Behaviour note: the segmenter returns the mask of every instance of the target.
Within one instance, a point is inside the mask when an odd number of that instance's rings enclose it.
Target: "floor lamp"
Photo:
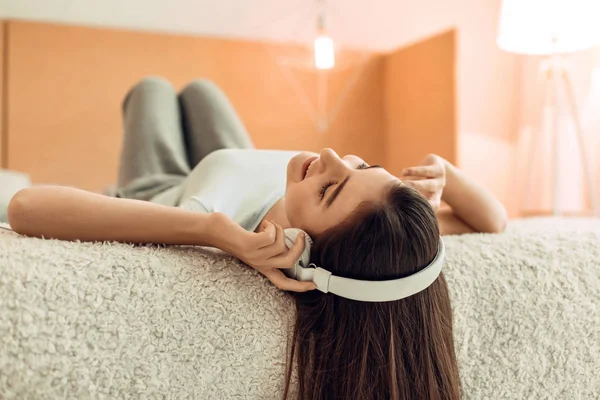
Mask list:
[[[546,86],[545,105],[552,104],[553,116],[552,130],[553,154],[553,215],[560,214],[559,196],[560,191],[559,176],[559,106],[567,101],[568,111],[574,122],[575,131],[588,199],[594,215],[598,215],[600,206],[598,202],[596,189],[591,174],[591,167],[586,155],[583,130],[568,69],[561,63],[561,55],[588,49],[600,43],[600,27],[595,18],[600,12],[599,0],[503,0],[500,16],[497,43],[501,49],[511,53],[546,56],[542,65]],[[532,141],[526,185],[532,187],[532,165],[534,146]]]

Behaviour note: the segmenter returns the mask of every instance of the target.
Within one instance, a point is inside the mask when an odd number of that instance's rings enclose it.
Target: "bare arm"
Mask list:
[[[211,214],[202,214],[136,200],[113,198],[77,189],[57,186],[41,186],[22,190],[15,195],[9,205],[8,216],[10,225],[16,232],[30,236],[70,240],[93,241],[115,241],[137,243],[156,243],[190,245],[223,246],[217,235],[216,220]]]
[[[472,233],[476,232],[472,227],[467,224],[462,220],[454,213],[450,207],[446,206],[443,206],[436,212],[436,216],[438,220],[440,231],[440,235],[454,235],[459,234]]]
[[[472,228],[475,232],[498,233],[504,231],[507,221],[507,214],[503,205],[485,188],[466,176],[463,172],[447,161],[445,162],[446,176],[446,184],[441,197],[444,202],[450,206],[452,212],[460,220],[452,222],[456,229],[461,229],[458,222],[462,222]]]
[[[445,159],[434,154],[428,154],[419,166],[407,168],[403,171],[403,180],[417,190],[426,197],[436,212],[442,235],[478,232],[494,233],[501,232],[505,229],[507,218],[505,208],[490,192],[474,181]]]
[[[237,257],[259,271],[281,289],[301,292],[317,288],[312,282],[300,282],[287,277],[278,269],[292,266],[303,252],[305,240],[300,235],[293,246],[288,250],[284,238],[283,228],[267,222],[261,232],[248,232],[224,213],[205,214],[188,211],[178,208],[159,205],[143,201],[113,198],[73,188],[51,186],[23,189],[15,195],[9,205],[8,215],[10,225],[16,232],[30,236],[69,240],[94,241],[114,241],[136,243],[154,243],[207,246],[216,247]]]

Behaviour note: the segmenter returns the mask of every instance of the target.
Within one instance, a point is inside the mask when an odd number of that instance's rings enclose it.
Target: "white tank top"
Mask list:
[[[271,208],[285,194],[287,165],[290,159],[300,152],[294,151],[244,149],[222,149],[211,153],[201,160],[184,181],[178,186],[156,196],[150,201],[162,204],[180,207],[187,210],[207,213],[221,212],[226,214],[248,231],[254,231]]]

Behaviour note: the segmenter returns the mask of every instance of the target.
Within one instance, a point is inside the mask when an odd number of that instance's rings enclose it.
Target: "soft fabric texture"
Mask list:
[[[293,316],[293,301],[256,272],[217,250],[187,247],[135,246],[111,243],[77,243],[25,238],[0,228],[0,399],[164,398],[175,399],[280,399],[284,377],[286,338]],[[447,249],[445,272],[450,288],[454,311],[455,339],[465,399],[592,399],[600,393],[600,312],[600,220],[577,219],[530,219],[510,222],[507,232],[499,235],[477,234],[444,237]]]

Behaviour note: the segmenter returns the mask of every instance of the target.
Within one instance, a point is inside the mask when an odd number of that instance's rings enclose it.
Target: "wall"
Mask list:
[[[327,12],[327,29],[338,46],[386,52],[453,28],[461,15],[476,15],[480,6],[473,4],[470,8],[462,7],[466,0],[372,0],[367,3],[362,0],[327,0],[323,1],[311,0],[168,0],[102,0],[1,0],[5,2],[6,18],[65,23],[106,28],[111,27],[158,32],[167,32],[250,40],[263,40],[273,42],[310,44],[315,39],[317,15],[323,7]]]
[[[0,168],[6,168],[5,161],[5,155],[4,157],[6,135],[4,123],[5,105],[4,99],[5,95],[5,45],[5,28],[4,21],[0,21]]]
[[[115,181],[121,138],[120,106],[123,97],[131,85],[146,75],[166,76],[179,89],[189,80],[199,77],[211,79],[225,90],[245,123],[257,147],[267,148],[319,150],[329,145],[342,153],[359,153],[368,161],[381,160],[383,144],[383,58],[376,54],[369,56],[362,75],[343,106],[338,117],[326,133],[318,132],[285,78],[273,54],[286,54],[289,48],[252,42],[67,26],[28,22],[8,21],[8,55],[9,81],[7,127],[10,134],[8,144],[8,167],[30,173],[34,182],[52,183],[75,186],[90,190],[101,191]],[[341,91],[341,82],[349,77],[347,73],[330,75],[331,86]],[[305,75],[299,77],[307,86],[313,77]]]
[[[529,159],[534,179],[527,185],[527,175],[516,176],[518,184],[521,189],[519,198],[525,210],[532,213],[545,213],[551,211],[553,206],[553,160],[552,103],[544,105],[544,97],[546,82],[540,70],[541,57],[523,57],[518,127],[521,140],[517,151],[520,155],[519,159]],[[592,182],[595,187],[596,201],[600,198],[600,47],[586,51],[565,56],[560,60],[568,69],[583,128],[585,152],[589,163]],[[558,202],[560,210],[570,214],[579,214],[589,211],[591,207],[588,199],[587,184],[582,166],[578,143],[576,139],[574,121],[569,111],[565,88],[561,83],[559,132],[560,138],[559,168],[558,181],[561,189],[558,195]],[[532,140],[535,147],[533,153],[528,153]],[[521,168],[525,171],[529,164],[521,163]]]
[[[368,7],[359,0],[327,0],[329,30],[338,45],[392,52],[449,29],[456,29],[456,94],[457,164],[469,175],[491,190],[507,207],[511,216],[517,216],[519,206],[514,192],[518,186],[514,177],[523,172],[517,167],[520,158],[517,153],[521,59],[500,51],[495,44],[496,28],[501,0],[423,0],[418,2],[407,0],[373,0]],[[13,17],[148,29],[160,29],[235,37],[309,41],[315,35],[313,22],[317,9],[312,3],[301,0],[277,1],[271,0],[226,0],[217,2],[185,0],[161,1],[144,1],[144,13],[140,13],[136,1],[109,0],[101,2],[88,1],[50,0],[40,3],[36,0],[8,0],[8,16]],[[378,141],[382,136],[375,134]]]
[[[520,211],[514,195],[515,185],[513,177],[519,173],[516,164],[517,121],[520,78],[520,62],[517,56],[501,51],[496,44],[497,26],[501,0],[461,0],[457,6],[462,10],[468,10],[456,16],[457,33],[457,64],[456,73],[457,91],[458,145],[457,164],[466,174],[491,191],[506,207],[510,217],[518,217]]]
[[[122,98],[132,84],[147,75],[167,76],[178,88],[194,77],[201,76],[216,81],[228,95],[248,128],[254,142],[260,148],[303,149],[318,151],[324,147],[333,147],[341,154],[358,154],[369,162],[383,164],[394,174],[400,174],[402,168],[416,164],[428,153],[435,152],[455,163],[457,142],[455,94],[455,32],[451,31],[384,56],[375,54],[368,55],[366,64],[352,64],[366,56],[357,52],[337,58],[342,70],[328,75],[330,111],[354,77],[360,77],[341,106],[340,112],[327,132],[318,132],[285,76],[293,74],[311,99],[316,99],[317,77],[310,68],[305,71],[280,69],[275,58],[298,56],[299,49],[294,46],[277,46],[251,42],[145,33],[26,22],[10,21],[9,83],[11,88],[8,98],[11,105],[7,119],[10,136],[7,161],[10,168],[31,174],[34,182],[63,184],[99,191],[114,183],[121,141],[120,108]]]
[[[491,191],[506,205],[510,216],[517,216],[522,206],[533,211],[548,208],[548,186],[540,182],[529,188],[524,188],[523,176],[527,173],[528,154],[524,149],[538,118],[533,116],[542,89],[536,86],[537,60],[501,52],[495,44],[500,0],[425,0],[417,2],[408,0],[373,0],[367,8],[359,0],[328,0],[329,28],[338,45],[385,51],[408,47],[424,38],[449,29],[456,29],[456,45],[455,88],[457,164],[469,175]],[[139,13],[140,6],[134,1],[107,0],[102,2],[61,0],[7,0],[7,17],[30,18],[51,21],[159,30],[165,30],[234,37],[308,41],[314,36],[315,5],[303,0],[278,1],[272,0],[227,0],[216,2],[205,0],[144,1],[144,13]],[[588,84],[593,70],[598,67],[597,53],[587,52],[573,58],[574,77],[588,138],[590,156],[596,164],[600,158],[600,150],[595,142],[600,138],[599,99],[598,89],[590,93]],[[582,186],[571,186],[565,191],[563,203],[574,209],[583,205],[584,197],[578,193]],[[382,142],[382,135],[376,132],[383,127],[374,125],[372,139]],[[373,61],[372,71],[382,71],[381,59]],[[359,97],[353,97],[348,101],[359,107],[363,102]],[[567,178],[581,173],[566,166]],[[380,85],[382,78],[374,72],[370,79]],[[344,134],[332,136],[341,144],[345,143]],[[596,166],[596,182],[600,182],[600,166]],[[122,81],[118,90],[110,89],[113,93],[124,90],[126,86]],[[352,117],[352,107],[347,107],[345,117]],[[307,122],[300,119],[297,124],[300,128]],[[535,168],[547,169],[543,162]],[[527,195],[526,189],[539,195]],[[293,100],[285,100],[288,105],[294,105]],[[402,160],[395,168],[408,163]],[[118,129],[113,120],[111,129]],[[245,112],[251,119],[254,114]],[[210,13],[202,12],[210,7]],[[112,159],[113,153],[105,155]]]
[[[452,162],[456,163],[457,143],[455,73],[455,31],[450,31],[419,43],[396,51],[388,55],[385,60],[385,69],[386,167],[390,172],[399,176],[403,168],[419,164],[424,156],[429,153],[437,153]]]
[[[540,58],[509,54],[498,49],[495,42],[501,0],[480,1],[476,0],[455,0],[455,6],[466,11],[454,16],[458,34],[457,58],[458,148],[458,165],[470,176],[492,191],[505,205],[511,217],[546,214],[552,210],[552,184],[551,141],[537,141],[532,152],[529,147],[535,135],[544,134],[549,137],[550,132],[543,132],[543,123],[550,123],[550,108],[543,109],[544,80],[540,75]],[[586,137],[586,151],[592,167],[592,179],[596,186],[597,199],[600,199],[600,71],[600,48],[567,56],[565,61],[571,70],[573,83]],[[560,168],[561,190],[558,198],[563,212],[579,215],[589,209],[584,190],[584,180],[573,132],[573,123],[563,109],[561,117],[562,144]],[[530,183],[526,182],[530,172],[533,178]]]

